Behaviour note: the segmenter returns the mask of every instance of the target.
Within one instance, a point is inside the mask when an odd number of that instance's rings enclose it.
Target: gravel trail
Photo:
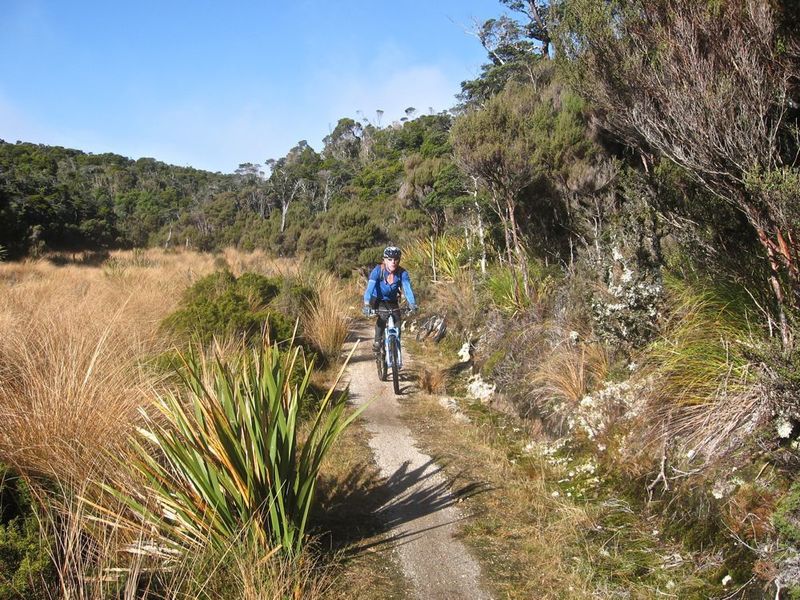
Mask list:
[[[428,455],[420,452],[410,431],[400,420],[400,408],[390,382],[379,382],[371,349],[372,327],[362,323],[354,334],[361,340],[348,368],[351,398],[358,405],[374,400],[364,413],[366,428],[371,437],[369,443],[391,498],[379,511],[379,515],[390,529],[389,539],[398,555],[404,572],[411,582],[416,598],[443,600],[469,599],[482,600],[491,598],[480,586],[480,568],[456,535],[463,516],[457,508],[458,498],[452,494],[439,468]],[[402,384],[403,398],[415,392],[407,378]]]

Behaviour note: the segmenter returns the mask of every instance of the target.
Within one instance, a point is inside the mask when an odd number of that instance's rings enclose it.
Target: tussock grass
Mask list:
[[[586,394],[600,385],[607,377],[609,366],[608,356],[604,346],[597,343],[581,343],[573,345],[568,341],[564,341],[556,347],[536,365],[530,376],[530,381],[537,389],[545,403],[563,407],[568,413],[572,411]]]
[[[724,452],[737,438],[735,433],[742,428],[751,428],[763,415],[766,408],[766,396],[759,386],[759,373],[751,358],[756,343],[751,318],[756,314],[741,297],[731,294],[724,288],[670,278],[666,280],[669,317],[661,337],[645,351],[641,376],[650,380],[646,418],[659,425],[669,438],[679,438],[688,449],[711,456]]]
[[[548,305],[551,301],[557,286],[557,269],[546,266],[539,261],[531,258],[528,263],[528,281],[529,291],[528,295],[518,293],[523,287],[522,277],[513,269],[505,265],[498,264],[493,266],[483,284],[486,297],[491,304],[509,316],[525,311],[532,310],[541,317],[545,312]]]
[[[98,522],[94,503],[86,498],[95,494],[95,487],[87,482],[78,489],[39,491],[41,530],[52,540],[51,559],[56,568],[54,581],[42,581],[42,587],[51,598],[122,598],[139,600],[169,598],[205,598],[209,600],[249,600],[324,597],[332,582],[329,568],[307,551],[293,557],[263,551],[263,547],[250,543],[244,535],[220,549],[209,543],[195,552],[169,554],[154,545],[146,528],[131,529],[121,506],[116,507],[117,517]]]
[[[6,426],[0,428],[0,461],[15,465],[22,473],[44,473],[65,479],[81,479],[105,465],[105,453],[118,445],[137,418],[137,409],[145,402],[146,391],[153,383],[150,374],[143,371],[140,364],[169,348],[169,342],[158,329],[160,322],[177,306],[181,293],[199,278],[217,269],[213,256],[192,252],[167,252],[151,249],[113,252],[100,268],[67,264],[61,267],[44,258],[25,262],[0,264],[0,417]],[[227,250],[226,255],[246,266],[255,263],[271,273],[278,269],[291,273],[297,261],[271,261],[258,254],[251,257]]]
[[[96,272],[88,276],[68,268],[56,272],[39,263],[21,282],[7,287],[0,297],[0,386],[0,415],[6,424],[0,431],[0,460],[14,465],[21,471],[51,475],[69,480],[80,480],[105,463],[104,453],[117,445],[132,422],[143,397],[144,375],[138,367],[139,358],[160,348],[153,313],[159,314],[170,305],[159,288],[142,286],[135,297],[129,289],[115,286]]]
[[[339,282],[337,278],[329,273],[320,272],[315,275],[312,288],[318,292],[313,299],[309,300],[306,304],[302,319],[304,337],[318,349],[326,363],[335,363],[339,358],[351,325],[351,317],[349,313],[349,299],[352,294],[350,290]]]
[[[447,374],[446,370],[438,368],[421,367],[418,373],[418,383],[421,390],[428,394],[442,394],[446,393],[447,383]]]
[[[101,264],[70,256],[0,264],[0,422],[0,462],[12,465],[29,481],[38,501],[40,526],[52,552],[57,584],[47,590],[51,597],[89,598],[112,597],[138,598],[159,597],[255,598],[320,597],[328,584],[318,565],[303,551],[290,560],[239,544],[228,547],[224,552],[188,553],[179,561],[173,558],[169,572],[152,557],[151,535],[123,525],[124,510],[108,496],[98,495],[92,480],[105,480],[127,453],[126,440],[141,420],[140,409],[150,402],[153,391],[167,384],[144,365],[171,347],[158,325],[177,306],[182,292],[202,277],[219,269],[221,263],[230,263],[234,270],[297,276],[298,262],[226,251],[223,260],[204,254],[151,249],[113,253]],[[86,507],[102,502],[107,510],[104,524]],[[237,352],[231,343],[223,354],[230,356]]]
[[[279,257],[271,257],[259,249],[249,253],[244,253],[232,248],[225,248],[220,256],[225,266],[237,277],[246,272],[250,272],[268,276],[279,276],[283,278],[297,278],[302,272],[302,266],[300,261],[295,258]]]

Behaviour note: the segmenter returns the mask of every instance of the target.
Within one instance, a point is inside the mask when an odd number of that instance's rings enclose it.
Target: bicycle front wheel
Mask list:
[[[399,356],[398,341],[395,337],[391,337],[389,341],[389,349],[391,360],[392,379],[394,391],[396,395],[400,395],[399,376]]]
[[[387,367],[386,362],[385,347],[382,346],[381,351],[375,353],[375,357],[378,376],[380,381],[385,381],[387,377]]]

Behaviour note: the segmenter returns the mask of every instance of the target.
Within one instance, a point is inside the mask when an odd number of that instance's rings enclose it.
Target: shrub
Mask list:
[[[292,337],[293,325],[291,321],[278,312],[269,310],[268,306],[278,296],[282,286],[282,281],[247,272],[237,279],[228,271],[220,271],[204,277],[184,292],[182,300],[182,307],[163,320],[162,326],[184,338],[194,338],[207,345],[215,335],[220,338],[243,337],[249,340],[266,328],[269,332],[271,339],[284,340]]]
[[[24,481],[10,471],[7,467],[0,465],[0,599],[24,598],[29,599],[47,598],[46,590],[49,582],[54,582],[54,572],[47,540],[42,539],[30,492]]]

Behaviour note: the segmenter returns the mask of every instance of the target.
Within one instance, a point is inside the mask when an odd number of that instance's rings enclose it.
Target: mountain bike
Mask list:
[[[408,307],[391,309],[379,308],[370,310],[370,315],[387,319],[384,334],[384,342],[375,356],[378,375],[381,381],[387,381],[390,372],[395,394],[400,395],[399,374],[402,364],[402,357],[401,340],[399,324],[402,315],[412,312]]]

